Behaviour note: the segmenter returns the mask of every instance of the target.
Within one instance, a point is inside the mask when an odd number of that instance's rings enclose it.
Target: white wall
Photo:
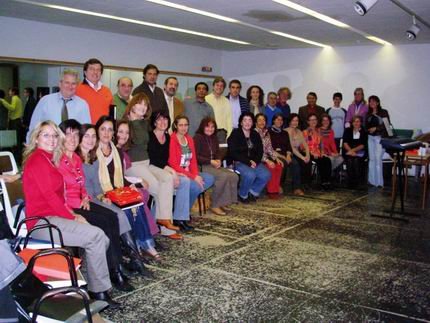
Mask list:
[[[2,45],[0,49],[0,56],[83,62],[92,56],[100,59],[107,65],[113,65],[142,68],[149,63],[156,64],[160,69],[179,72],[201,73],[201,66],[212,66],[214,75],[219,74],[221,65],[221,51],[144,38],[98,31],[91,31],[84,29],[51,24],[6,17],[0,17],[0,37]]]
[[[373,94],[380,96],[382,105],[389,110],[395,128],[421,128],[430,130],[430,113],[428,96],[430,89],[430,44],[421,45],[350,47],[342,47],[330,49],[305,49],[269,50],[246,52],[224,52],[222,62],[222,74],[228,79],[237,78],[241,80],[243,84],[243,96],[249,84],[260,84],[265,92],[277,89],[282,86],[289,86],[293,93],[293,99],[289,102],[293,112],[297,111],[298,107],[306,104],[305,96],[310,90],[318,93],[318,103],[327,108],[331,103],[332,94],[337,90],[344,94],[344,105],[349,104],[355,87],[364,87],[366,96]]]

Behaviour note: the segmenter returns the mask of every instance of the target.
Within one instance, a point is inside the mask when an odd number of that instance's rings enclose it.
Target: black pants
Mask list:
[[[348,182],[349,186],[354,187],[361,183],[364,178],[364,158],[345,155],[344,158],[347,168]]]
[[[110,241],[110,244],[106,254],[109,270],[114,270],[118,269],[122,257],[120,243],[119,226],[118,219],[116,213],[111,210],[97,204],[90,202],[90,209],[89,211],[81,209],[74,209],[73,211],[78,214],[82,215],[90,224],[102,229]]]
[[[296,156],[292,156],[292,161],[289,165],[285,160],[282,160],[283,165],[284,165],[281,176],[281,181],[280,183],[282,187],[284,183],[285,183],[288,171],[291,171],[292,185],[293,190],[296,189],[301,189],[302,187],[301,182],[302,184],[302,169],[301,171],[302,166],[300,162],[300,161],[304,162]]]
[[[320,158],[315,158],[317,159],[312,158],[312,160],[316,162],[320,176],[321,180],[321,183],[330,183],[331,179],[331,160],[327,157],[322,157]]]

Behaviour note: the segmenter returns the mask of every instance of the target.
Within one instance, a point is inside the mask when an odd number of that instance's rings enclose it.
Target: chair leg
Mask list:
[[[202,192],[203,204],[203,214],[206,214],[206,204],[205,195],[205,191]]]
[[[202,211],[201,198],[201,194],[199,194],[198,197],[198,204],[200,218],[202,215]]]

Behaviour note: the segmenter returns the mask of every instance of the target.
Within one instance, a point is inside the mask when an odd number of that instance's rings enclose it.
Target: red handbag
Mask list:
[[[122,187],[124,188],[119,188],[106,192],[105,195],[108,198],[115,204],[120,207],[125,207],[123,206],[130,205],[139,203],[143,202],[141,194],[137,191],[129,187]]]

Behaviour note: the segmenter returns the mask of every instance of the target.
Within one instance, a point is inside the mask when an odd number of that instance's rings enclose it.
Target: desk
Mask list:
[[[426,203],[426,199],[428,183],[429,172],[430,158],[430,154],[428,154],[424,156],[412,155],[406,155],[404,163],[405,167],[405,198],[407,194],[407,190],[408,168],[410,166],[423,166],[424,168],[424,180],[422,198],[422,203],[421,208],[425,210]]]

